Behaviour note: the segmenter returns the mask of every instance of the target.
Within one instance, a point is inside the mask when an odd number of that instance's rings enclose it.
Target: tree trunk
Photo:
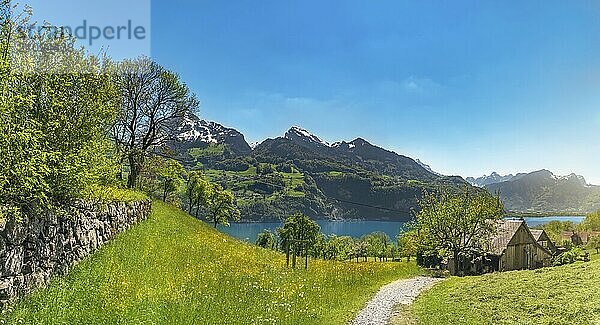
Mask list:
[[[138,165],[134,156],[130,155],[128,158],[128,162],[130,167],[130,171],[128,177],[127,187],[131,189],[135,188],[137,185],[138,180],[140,172],[140,169]]]
[[[458,275],[459,273],[459,252],[456,250],[454,250],[453,253],[453,258],[454,270],[454,274],[452,275]]]
[[[189,201],[188,212],[191,216],[192,213],[193,205],[193,200],[191,191],[188,191]]]
[[[286,244],[286,268],[289,267],[290,257],[290,249],[289,244]]]
[[[292,268],[295,269],[296,267],[296,254],[295,250],[293,250],[292,255]]]
[[[165,182],[163,190],[163,202],[166,202],[167,196],[167,183]]]
[[[305,270],[309,269],[308,268],[308,255],[306,252],[305,257]]]

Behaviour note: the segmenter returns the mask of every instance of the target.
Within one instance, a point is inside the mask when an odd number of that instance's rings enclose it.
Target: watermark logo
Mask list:
[[[128,20],[127,23],[119,26],[98,26],[89,24],[87,20],[84,19],[81,25],[75,27],[69,26],[60,26],[31,24],[28,26],[22,26],[18,27],[20,35],[25,35],[31,39],[45,37],[53,39],[72,38],[84,43],[90,47],[94,46],[94,42],[105,40],[110,41],[115,40],[144,41],[148,38],[146,27],[139,25],[134,26],[132,20]]]
[[[25,5],[13,3],[12,14],[12,36],[10,44],[11,55],[13,59],[13,72],[66,72],[79,67],[69,65],[68,56],[84,53],[100,57],[109,57],[115,61],[142,56],[151,56],[151,0],[101,0],[86,1],[76,0],[27,0]]]

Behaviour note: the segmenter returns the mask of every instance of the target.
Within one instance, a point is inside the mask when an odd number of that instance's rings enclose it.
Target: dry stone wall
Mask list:
[[[70,268],[92,253],[116,235],[143,220],[147,219],[151,210],[151,201],[139,201],[126,203],[113,203],[105,205],[79,203],[68,215],[57,215],[50,212],[46,215],[24,218],[18,221],[14,220],[4,220],[0,222],[0,305],[5,306],[8,302],[33,290],[47,285],[53,275],[65,275]]]

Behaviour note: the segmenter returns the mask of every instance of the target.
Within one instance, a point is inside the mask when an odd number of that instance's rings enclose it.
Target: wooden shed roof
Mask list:
[[[536,241],[539,241],[543,234],[544,234],[544,230],[534,229],[530,229],[531,234],[532,234]]]
[[[491,243],[491,252],[497,255],[501,255],[508,246],[512,239],[515,235],[519,229],[525,222],[522,220],[502,220],[497,222],[497,226],[498,224],[496,235],[492,238]]]
[[[526,243],[533,244],[545,251],[550,255],[552,255],[551,251],[547,248],[542,246],[538,243],[538,239],[546,233],[542,230],[533,230],[528,227],[524,220],[516,219],[505,220],[497,221],[497,230],[496,234],[491,241],[491,253],[500,256],[506,250],[521,227],[524,227],[525,231],[530,235],[526,241]]]

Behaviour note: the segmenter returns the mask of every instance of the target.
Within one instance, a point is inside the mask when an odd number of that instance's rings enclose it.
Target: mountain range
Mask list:
[[[488,176],[486,175],[483,176],[478,178],[468,177],[466,179],[468,182],[475,186],[482,187],[482,188],[488,185],[502,182],[511,180],[511,179],[515,176],[511,174],[503,176],[502,176],[495,172]]]
[[[244,220],[278,220],[298,210],[314,218],[349,219],[408,220],[418,206],[417,202],[424,190],[446,189],[455,191],[466,186],[474,188],[460,177],[450,177],[437,174],[421,162],[374,145],[361,137],[353,140],[329,143],[299,126],[291,127],[283,136],[250,145],[246,141],[244,135],[235,129],[225,127],[217,123],[202,120],[191,114],[176,122],[170,148],[176,156],[189,169],[201,169],[214,181],[235,192]]]
[[[583,176],[572,174],[565,176],[557,176],[547,170],[542,170],[529,173],[502,176],[496,173],[478,178],[466,178],[474,186],[482,187],[492,193],[499,193],[507,210],[516,213],[554,214],[585,214],[600,209],[600,186],[589,185]]]
[[[443,189],[456,191],[467,186],[477,190],[486,190],[492,194],[499,193],[508,211],[516,213],[561,213],[584,214],[600,208],[600,187],[587,184],[584,178],[574,174],[560,178],[547,170],[513,175],[501,175],[495,172],[488,176],[464,179],[457,176],[445,176],[437,173],[420,160],[401,155],[372,144],[363,138],[329,143],[299,126],[293,126],[282,136],[249,145],[241,132],[214,122],[204,121],[192,113],[175,122],[170,148],[179,161],[183,161],[186,168],[203,170],[208,177],[234,192],[245,220],[278,220],[298,210],[314,218],[351,219],[408,220],[417,206],[423,192]]]

